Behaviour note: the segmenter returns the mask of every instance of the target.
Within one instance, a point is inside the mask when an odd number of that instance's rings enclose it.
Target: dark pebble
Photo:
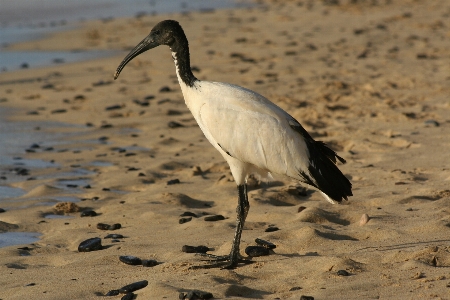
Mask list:
[[[121,109],[124,107],[121,105],[111,105],[113,106],[109,106],[104,109],[107,111]]]
[[[269,249],[275,249],[276,247],[276,245],[268,241],[257,238],[256,237],[255,242],[259,245]]]
[[[28,176],[29,174],[29,170],[24,168],[14,168],[13,170],[17,175],[24,176]]]
[[[134,296],[136,296],[132,293],[128,293],[124,295],[121,299],[122,300],[130,300],[134,299]]]
[[[119,229],[121,228],[121,224],[119,223],[115,223],[117,224],[114,224],[110,226],[110,230],[114,230]]]
[[[182,217],[193,217],[197,218],[197,215],[194,213],[188,211],[183,213],[179,216]]]
[[[206,221],[215,221],[224,220],[225,218],[224,216],[220,215],[211,215],[213,216],[208,216],[203,219]]]
[[[114,230],[119,229],[121,228],[121,224],[119,223],[118,223],[111,225],[102,223],[98,223],[97,225],[97,229],[104,230]]]
[[[111,124],[103,124],[99,127],[102,129],[106,129],[111,128],[114,126]]]
[[[20,66],[20,68],[25,69],[29,68],[29,64],[27,63],[22,63]]]
[[[37,284],[35,283],[30,283],[28,284],[24,285],[26,286],[34,286]]]
[[[95,211],[89,210],[91,211],[84,211],[81,213],[81,217],[92,217],[97,216],[97,213]]]
[[[120,239],[124,238],[124,236],[120,234],[108,234],[108,235],[103,238],[106,239]]]
[[[138,265],[142,264],[142,260],[140,258],[133,256],[120,256],[119,259],[122,262],[129,265]]]
[[[174,180],[169,180],[167,183],[167,185],[179,184],[180,182],[180,180],[178,179],[172,179]]]
[[[165,92],[169,92],[173,91],[169,88],[171,87],[165,86],[161,88],[160,88],[159,92],[163,93]]]
[[[46,84],[40,87],[43,89],[53,89],[54,87],[54,85],[49,83],[47,84]]]
[[[269,227],[264,231],[267,232],[272,232],[277,231],[280,229],[278,227],[272,226],[270,227]]]
[[[200,246],[194,246],[184,245],[182,248],[182,252],[189,253],[205,253],[210,250],[209,249],[208,247],[202,245]]]
[[[424,123],[427,125],[432,125],[436,127],[439,127],[440,125],[440,123],[434,120],[426,120]]]
[[[119,290],[110,290],[109,292],[104,295],[106,296],[116,296],[120,294]]]
[[[98,228],[96,229],[104,230],[108,230],[110,229],[110,225],[109,224],[99,223],[98,223],[96,227]]]
[[[183,127],[185,126],[179,123],[174,121],[170,121],[168,124],[168,127],[171,128],[176,128]]]
[[[101,141],[106,141],[110,138],[106,136],[101,136],[103,137],[99,137],[98,140]]]
[[[145,267],[153,267],[159,264],[158,263],[156,260],[142,260],[142,265]]]
[[[314,298],[315,297],[309,296],[302,295],[300,298],[300,300],[314,300]]]
[[[171,116],[176,115],[180,115],[184,114],[182,112],[177,110],[170,109],[167,111],[167,115]]]
[[[135,153],[126,153],[125,156],[127,157],[131,156],[135,156],[137,154]]]
[[[63,63],[66,61],[62,58],[56,58],[52,60],[54,62],[52,63],[58,64]]]
[[[52,114],[66,113],[68,111],[65,109],[55,109],[57,110],[52,110],[51,113]]]
[[[106,81],[100,80],[100,81],[93,83],[92,82],[92,86],[100,86],[107,85],[112,83],[112,81]]]
[[[188,217],[184,218],[180,218],[179,220],[179,224],[183,224],[191,221],[192,219],[192,217]]]
[[[137,290],[144,288],[148,285],[148,281],[147,280],[143,280],[143,281],[136,282],[125,286],[119,289],[119,292],[124,294],[129,293],[131,293]]]
[[[339,276],[349,276],[350,274],[345,270],[338,270],[336,274]]]
[[[136,99],[132,101],[134,102],[134,103],[141,106],[146,107],[150,105],[150,103],[149,102],[144,100],[145,101],[143,101]]]
[[[270,254],[269,251],[269,249],[261,246],[249,246],[245,249],[245,253],[249,256],[254,257],[265,256]]]
[[[213,298],[213,294],[209,292],[206,292],[198,290],[191,290],[193,291],[189,291],[184,297],[184,299],[192,300],[197,299],[211,299]]]
[[[306,209],[306,207],[302,206],[301,205],[298,209],[298,211],[299,213]]]
[[[95,238],[91,238],[84,241],[79,244],[78,251],[81,252],[89,252],[91,251],[102,250],[101,239],[97,237]]]
[[[294,287],[293,287],[288,291],[295,291],[303,289],[302,288],[298,286]]]
[[[147,95],[149,96],[145,96],[144,99],[144,100],[148,100],[146,101],[154,99],[156,97],[153,95]]]
[[[90,186],[89,184],[82,187],[85,189],[91,189],[92,188],[91,185]]]
[[[6,212],[6,210],[2,208],[0,208],[0,213],[2,213]]]

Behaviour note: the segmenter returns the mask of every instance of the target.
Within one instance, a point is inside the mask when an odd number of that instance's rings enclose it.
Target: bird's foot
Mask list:
[[[206,258],[208,258],[203,260],[203,261],[207,261],[211,263],[204,265],[193,266],[189,268],[192,269],[209,269],[214,268],[229,269],[233,269],[237,267],[239,263],[246,264],[250,264],[254,262],[249,259],[250,258],[245,258],[240,255],[234,258],[230,255],[219,256],[210,254],[202,253],[198,253],[196,254]]]

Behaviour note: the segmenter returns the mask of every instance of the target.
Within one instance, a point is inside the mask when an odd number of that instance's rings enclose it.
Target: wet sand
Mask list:
[[[10,120],[66,122],[80,127],[55,127],[39,129],[68,134],[63,143],[51,145],[40,144],[31,152],[19,154],[27,158],[52,161],[58,166],[32,171],[21,181],[10,184],[27,192],[0,214],[0,232],[26,231],[43,233],[40,240],[32,244],[0,248],[0,299],[95,299],[109,291],[137,281],[148,280],[148,287],[135,292],[139,299],[177,299],[179,293],[195,289],[210,292],[218,299],[299,299],[302,294],[318,299],[449,299],[450,283],[450,151],[450,101],[450,4],[446,1],[404,1],[376,5],[361,4],[324,5],[315,2],[277,1],[265,2],[261,8],[229,10],[86,22],[82,28],[53,35],[47,39],[14,45],[9,50],[30,50],[117,49],[125,51],[119,56],[91,61],[0,74],[1,106],[20,109]],[[255,263],[232,270],[190,270],[190,266],[202,264],[198,256],[180,251],[183,245],[204,245],[215,250],[209,253],[224,254],[229,253],[235,225],[236,188],[226,163],[204,137],[184,103],[176,78],[170,50],[160,47],[138,57],[126,67],[117,81],[112,78],[115,69],[127,52],[147,35],[153,25],[167,18],[179,20],[190,41],[192,66],[198,79],[234,83],[256,91],[273,101],[302,123],[315,139],[324,141],[348,161],[340,168],[353,184],[354,197],[342,205],[330,205],[315,191],[300,193],[295,182],[276,176],[274,182],[254,184],[249,194],[251,208],[242,236],[241,253],[259,237],[278,245],[271,255],[254,258]],[[55,211],[52,205],[37,205],[43,202],[56,203],[55,197],[75,197],[80,200],[73,212]],[[131,266],[118,261],[121,254],[159,261],[155,267]],[[94,236],[102,238],[103,250],[78,253],[79,243]],[[98,223],[121,224],[121,228],[113,231],[96,229]],[[190,222],[179,224],[180,214],[187,211],[197,214]],[[205,222],[205,214],[225,216],[225,221]],[[103,238],[111,232],[125,236],[116,243]],[[47,214],[63,213],[72,219],[44,218]],[[95,210],[96,217],[79,217],[82,210]],[[71,174],[67,178],[53,177],[57,173]],[[74,176],[72,171],[80,169],[89,171]],[[278,231],[264,232],[271,225],[278,227]],[[359,221],[365,213],[370,217],[367,223]],[[168,122],[177,122],[183,126],[172,128]],[[168,185],[175,178],[181,183]]]

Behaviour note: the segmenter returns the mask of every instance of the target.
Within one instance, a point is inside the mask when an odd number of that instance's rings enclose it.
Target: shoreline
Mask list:
[[[316,140],[323,140],[348,161],[340,167],[353,183],[355,196],[342,205],[328,205],[317,192],[308,190],[305,197],[296,193],[297,183],[276,176],[274,182],[254,186],[249,193],[251,207],[242,237],[242,251],[259,237],[278,245],[271,255],[254,258],[255,263],[232,270],[189,270],[190,266],[202,264],[198,257],[181,251],[183,245],[206,245],[219,255],[229,252],[235,219],[235,185],[225,162],[204,137],[184,103],[176,78],[170,52],[162,46],[132,61],[115,82],[112,76],[123,55],[57,66],[0,73],[0,91],[5,99],[0,106],[20,109],[12,120],[52,121],[76,125],[75,129],[51,128],[54,133],[79,132],[54,145],[43,145],[21,157],[54,162],[57,168],[29,172],[34,179],[10,184],[27,192],[17,200],[30,203],[36,199],[43,202],[59,196],[78,198],[79,211],[62,213],[72,219],[44,218],[56,213],[52,206],[34,206],[0,213],[1,230],[41,232],[40,240],[30,244],[0,248],[1,298],[6,299],[96,299],[109,291],[137,281],[148,280],[149,286],[136,292],[138,299],[175,299],[179,293],[196,289],[210,292],[218,299],[297,299],[304,294],[318,299],[396,299],[447,299],[450,281],[449,212],[450,153],[444,151],[450,131],[448,96],[450,53],[444,39],[450,25],[442,7],[450,8],[444,1],[431,5],[401,1],[386,5],[304,5],[270,2],[259,8],[151,16],[87,22],[80,28],[41,40],[16,45],[11,49],[128,49],[141,40],[158,21],[167,18],[178,19],[187,34],[191,48],[191,64],[199,69],[195,74],[199,79],[233,83],[257,91],[287,111],[303,125]],[[118,261],[122,254],[159,262],[155,267],[131,266]],[[83,240],[100,237],[104,249],[91,252],[79,252],[78,247]],[[199,216],[183,224],[179,223],[180,215],[187,210]],[[98,223],[121,224],[121,229],[104,231],[97,228]],[[74,176],[52,177],[55,173],[75,172],[80,169],[89,171]],[[203,221],[206,214],[224,216],[225,220],[214,222]],[[111,233],[124,235],[117,243],[103,237]],[[94,217],[81,217],[80,212],[91,210],[98,214]],[[280,231],[264,232],[271,224],[280,227]],[[369,215],[369,222],[360,226],[362,214]],[[183,125],[176,129],[167,124],[172,121]],[[343,269],[351,276],[337,275]],[[167,185],[176,178],[181,184]],[[60,43],[64,35],[71,43]]]

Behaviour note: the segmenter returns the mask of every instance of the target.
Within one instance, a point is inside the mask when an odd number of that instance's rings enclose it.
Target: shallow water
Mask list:
[[[39,240],[39,238],[41,235],[40,233],[30,232],[7,232],[3,233],[0,233],[0,247],[4,247],[16,245],[21,245],[33,243]]]
[[[79,52],[67,51],[7,51],[7,46],[14,43],[38,39],[57,31],[63,31],[75,27],[78,22],[86,20],[99,19],[110,19],[119,17],[136,16],[148,14],[156,14],[174,12],[183,12],[249,6],[249,2],[229,0],[214,1],[194,0],[166,0],[162,1],[138,0],[81,0],[75,1],[53,0],[0,0],[0,73],[23,68],[32,68],[87,60],[114,55],[117,51],[83,51]]]

